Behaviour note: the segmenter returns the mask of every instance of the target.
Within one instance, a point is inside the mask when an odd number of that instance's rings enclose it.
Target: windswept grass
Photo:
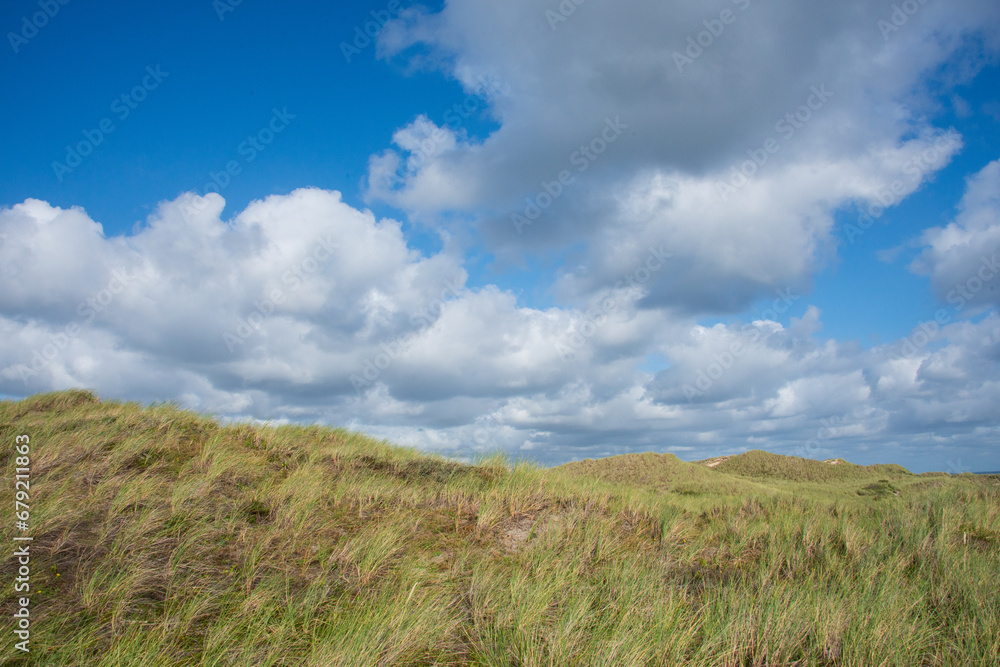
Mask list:
[[[682,461],[673,454],[644,453],[640,454],[629,454],[594,460],[588,459],[563,465],[558,470],[577,477],[598,479],[614,484],[624,484],[629,486],[686,495],[711,494],[717,496],[738,496],[760,491],[764,488],[750,480],[743,480],[717,474],[714,470],[695,464]]]
[[[782,480],[797,482],[834,483],[850,480],[863,480],[878,476],[906,477],[913,475],[902,466],[894,464],[882,464],[865,466],[857,465],[838,459],[827,462],[792,456],[785,456],[757,450],[750,451],[728,458],[714,467],[714,471],[756,479]]]
[[[32,458],[31,655],[19,653],[9,632],[0,659],[11,665],[580,665],[994,665],[1000,663],[1000,484],[996,477],[910,475],[904,470],[868,469],[810,483],[800,481],[798,466],[783,474],[711,469],[658,455],[620,457],[548,470],[495,457],[472,466],[425,455],[337,428],[226,426],[174,407],[101,402],[78,390],[0,403],[1,462],[11,479],[14,435],[30,434]],[[12,618],[16,561],[2,560],[3,616]],[[4,485],[2,502],[13,507],[12,484]]]

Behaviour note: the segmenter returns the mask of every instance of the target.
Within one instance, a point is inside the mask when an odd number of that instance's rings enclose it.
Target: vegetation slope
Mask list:
[[[882,464],[863,466],[836,459],[827,462],[792,456],[779,455],[759,450],[753,450],[727,458],[714,466],[714,471],[756,479],[762,479],[825,483],[867,479],[874,477],[905,477],[913,475],[902,466],[895,464]]]
[[[17,651],[13,635],[5,630],[0,663],[11,665],[581,665],[996,665],[1000,660],[1000,481],[996,477],[892,475],[876,471],[814,484],[688,464],[664,455],[627,456],[547,470],[494,457],[471,467],[337,429],[228,425],[173,407],[101,402],[87,392],[71,391],[0,403],[1,460],[6,477],[0,502],[13,509],[14,438],[22,433],[31,436],[30,530],[4,528],[8,546],[15,534],[31,534],[31,653]],[[17,560],[2,559],[3,616],[12,621]]]

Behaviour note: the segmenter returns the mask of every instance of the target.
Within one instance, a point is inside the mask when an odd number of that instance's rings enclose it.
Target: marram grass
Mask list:
[[[227,425],[174,407],[100,402],[87,392],[71,391],[0,403],[1,459],[5,473],[1,506],[14,508],[14,437],[26,433],[31,438],[31,653],[16,650],[12,626],[17,560],[2,560],[4,635],[0,663],[7,665],[315,665],[434,665],[627,667],[634,665],[888,665],[1000,665],[1000,478],[993,476],[916,476],[897,466],[849,466],[750,452],[711,468],[657,455],[634,455],[547,469],[494,457],[471,467],[337,429]],[[16,533],[12,517],[3,530],[7,545]]]

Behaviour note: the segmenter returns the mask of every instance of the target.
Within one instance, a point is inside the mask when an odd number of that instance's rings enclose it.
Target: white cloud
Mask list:
[[[975,323],[959,319],[931,331],[870,350],[821,338],[820,313],[813,307],[787,328],[771,320],[706,327],[670,311],[638,307],[646,291],[642,283],[609,291],[589,309],[524,307],[498,288],[468,289],[458,263],[445,252],[427,257],[407,248],[398,224],[346,206],[335,191],[301,190],[255,202],[229,222],[221,220],[222,199],[186,196],[162,204],[145,226],[130,236],[106,238],[85,213],[33,202],[0,211],[7,258],[22,257],[31,249],[37,266],[62,271],[57,282],[26,264],[3,262],[2,282],[18,286],[0,308],[0,391],[10,396],[81,385],[108,396],[144,400],[175,399],[190,407],[222,416],[341,423],[407,443],[466,457],[496,446],[551,462],[632,450],[683,451],[695,455],[757,447],[810,455],[872,456],[871,447],[911,438],[910,449],[923,447],[930,432],[950,446],[991,446],[993,413],[1000,391],[1000,320],[993,314]],[[97,260],[58,266],[67,249],[60,239],[89,246]],[[637,370],[651,351],[664,356],[670,367],[654,375]],[[230,351],[223,335],[237,333],[240,321],[248,324],[247,337]],[[114,266],[125,266],[134,277],[120,284],[105,282]],[[86,319],[75,311],[89,300],[101,308]],[[61,235],[51,235],[53,220],[63,226]],[[351,376],[365,378],[357,392]]]
[[[960,204],[958,216],[948,226],[931,228],[922,235],[921,242],[927,246],[912,267],[918,272],[930,275],[933,286],[940,300],[959,309],[993,307],[1000,305],[1000,214],[1000,160],[992,162],[968,179],[966,192]]]
[[[830,236],[834,211],[850,204],[898,203],[944,165],[962,145],[957,135],[926,120],[935,103],[925,84],[930,75],[946,86],[967,81],[1000,45],[1000,8],[995,3],[968,1],[944,5],[925,4],[896,29],[881,28],[879,21],[892,19],[892,7],[859,1],[823,7],[736,1],[708,5],[588,4],[570,13],[543,4],[516,2],[495,6],[464,1],[450,2],[437,14],[413,12],[389,25],[380,37],[383,56],[407,60],[417,44],[434,65],[469,86],[472,73],[501,79],[512,93],[489,101],[500,128],[478,143],[460,141],[422,116],[393,136],[399,150],[372,159],[370,193],[424,219],[455,209],[474,217],[499,257],[512,259],[524,252],[583,243],[587,249],[561,285],[563,297],[594,295],[640,257],[645,246],[664,244],[675,256],[674,264],[651,289],[646,303],[694,312],[738,311],[776,288],[803,287],[833,252]],[[574,180],[526,229],[511,220],[547,197],[545,187],[567,170]],[[732,20],[702,37],[704,48],[687,64],[677,58],[725,9]],[[606,118],[617,118],[628,127],[613,143],[599,141]],[[442,150],[426,157],[414,140],[443,131]],[[721,194],[719,184],[742,182],[738,170],[749,163],[747,184]],[[407,150],[421,159],[401,170]],[[601,154],[582,159],[590,142]],[[983,49],[966,48],[978,39]]]

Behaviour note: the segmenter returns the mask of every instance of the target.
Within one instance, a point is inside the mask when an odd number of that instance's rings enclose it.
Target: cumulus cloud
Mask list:
[[[4,282],[16,288],[5,292],[2,310],[41,327],[43,322],[71,330],[74,345],[84,340],[80,332],[103,331],[112,335],[120,347],[197,366],[221,386],[235,387],[250,381],[261,388],[306,385],[315,377],[342,377],[340,388],[345,390],[358,345],[373,344],[388,335],[413,327],[421,306],[438,297],[449,279],[461,289],[466,275],[454,259],[444,254],[426,259],[407,247],[398,224],[343,205],[337,192],[300,190],[254,202],[229,223],[218,218],[225,202],[216,194],[201,198],[188,194],[162,205],[139,232],[129,237],[104,238],[101,227],[78,209],[66,211],[32,200],[1,213],[7,241],[0,249],[4,262]],[[64,367],[68,355],[55,354],[40,373],[28,364],[30,379],[60,371],[86,385],[88,374],[73,375]],[[23,364],[33,356],[27,342],[15,357]],[[63,260],[70,255],[87,258],[73,262]],[[93,252],[80,255],[81,246]]]
[[[613,288],[585,307],[528,308],[497,287],[468,288],[459,262],[445,251],[427,257],[407,247],[398,223],[347,206],[336,192],[307,189],[254,202],[231,220],[221,220],[222,198],[185,195],[164,204],[133,235],[109,238],[81,209],[63,210],[34,199],[0,212],[2,281],[10,286],[0,303],[0,392],[13,395],[77,386],[93,387],[105,396],[179,401],[186,406],[227,417],[326,422],[351,426],[406,443],[461,456],[500,447],[550,463],[629,450],[675,451],[690,456],[759,447],[811,456],[831,454],[878,458],[886,446],[946,451],[944,447],[995,442],[993,411],[1000,388],[1000,320],[993,314],[974,323],[953,314],[937,323],[917,323],[908,338],[872,349],[822,338],[821,314],[813,306],[786,328],[772,318],[804,296],[789,291],[779,294],[757,320],[706,327],[669,309],[643,307],[656,273],[670,258],[653,252]],[[666,358],[669,367],[654,374],[639,369],[651,352]],[[60,262],[81,245],[93,251],[87,258]],[[979,201],[979,178],[970,180],[968,202]]]
[[[642,334],[655,328],[654,317],[638,313],[634,303],[642,294],[634,287],[620,291],[599,313],[553,308],[545,311],[519,306],[513,296],[494,287],[471,290],[458,260],[444,251],[428,257],[408,248],[397,223],[345,205],[337,192],[308,189],[256,201],[228,222],[219,218],[225,202],[217,195],[186,195],[162,204],[141,229],[130,236],[105,238],[101,226],[80,209],[63,210],[33,199],[0,212],[0,225],[6,240],[0,250],[5,291],[0,310],[5,335],[0,377],[10,395],[79,385],[155,399],[170,395],[197,409],[280,418],[366,419],[374,425],[393,421],[441,427],[472,424],[511,396],[554,392],[588,374],[598,380],[634,365],[643,356]],[[66,261],[81,246],[92,251],[81,260]]]
[[[721,432],[723,442],[767,443],[770,450],[818,458],[846,449],[863,458],[869,449],[897,446],[903,440],[914,454],[937,438],[936,446],[977,444],[995,455],[995,416],[999,371],[1000,322],[995,313],[977,323],[958,321],[942,327],[919,323],[909,337],[870,349],[818,337],[819,312],[811,307],[804,318],[785,328],[776,322],[758,321],[740,326],[696,327],[687,338],[679,340],[666,354],[676,363],[656,375],[646,388],[656,402],[681,408],[687,420],[709,432]]]
[[[917,272],[929,275],[938,298],[960,310],[967,308],[981,309],[1000,305],[1000,206],[1000,161],[993,161],[968,179],[966,192],[959,206],[959,213],[953,222],[944,227],[937,227],[926,230],[920,240],[926,247],[912,265]]]
[[[695,312],[739,311],[776,288],[805,287],[833,250],[830,237],[835,211],[851,204],[883,206],[897,204],[949,161],[962,142],[949,128],[931,126],[927,118],[935,103],[925,83],[929,75],[946,87],[969,79],[999,45],[1000,9],[994,3],[966,1],[944,7],[926,3],[899,19],[891,7],[861,1],[823,7],[736,1],[683,6],[656,3],[563,5],[517,2],[494,6],[451,1],[438,13],[414,12],[390,24],[382,34],[382,55],[407,61],[415,51],[468,87],[473,73],[503,81],[510,93],[488,101],[499,128],[480,142],[457,141],[445,130],[420,117],[393,137],[399,150],[372,159],[370,193],[421,217],[458,209],[473,217],[499,257],[510,257],[581,242],[587,249],[561,287],[563,296],[590,297],[610,282],[649,245],[666,244],[676,260],[651,291],[647,304]],[[441,150],[428,155],[413,139],[442,132]],[[610,118],[623,128],[612,142],[601,134]]]

